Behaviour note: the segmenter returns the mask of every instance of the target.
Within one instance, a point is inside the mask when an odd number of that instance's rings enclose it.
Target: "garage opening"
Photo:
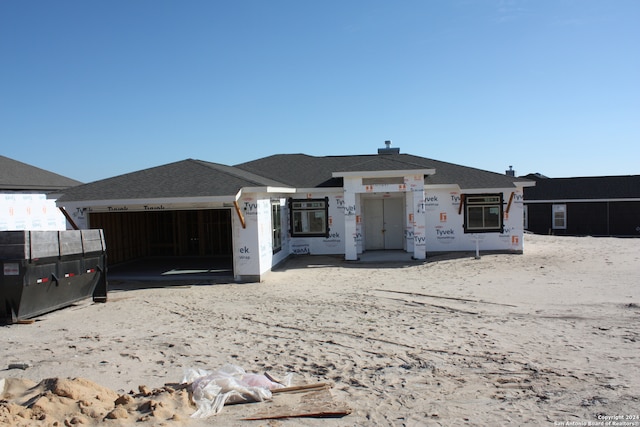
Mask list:
[[[204,210],[89,213],[90,228],[103,228],[107,246],[107,259],[110,267],[136,260],[146,260],[137,264],[139,268],[154,264],[150,259],[162,258],[167,266],[178,265],[184,270],[201,269],[204,264],[209,265],[215,264],[217,270],[226,269],[233,276],[231,211],[227,209]]]

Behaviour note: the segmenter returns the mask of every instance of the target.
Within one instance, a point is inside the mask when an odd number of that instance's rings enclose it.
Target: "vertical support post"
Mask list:
[[[476,250],[475,259],[480,259],[479,244],[480,241],[483,240],[484,236],[480,235],[481,234],[473,233],[471,239],[473,239],[475,242]]]
[[[344,195],[344,212],[345,234],[345,260],[352,261],[358,261],[357,246],[359,238],[357,229],[356,212],[356,196],[354,191],[347,188],[345,188]]]
[[[426,217],[425,198],[425,194],[422,184],[420,188],[413,191],[414,221],[413,233],[414,237],[414,251],[413,258],[417,260],[422,260],[426,259]]]

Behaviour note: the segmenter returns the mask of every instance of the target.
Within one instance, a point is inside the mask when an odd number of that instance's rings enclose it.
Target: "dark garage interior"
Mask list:
[[[107,259],[109,267],[109,275],[111,279],[123,279],[142,278],[146,280],[159,279],[173,279],[199,276],[233,277],[231,211],[227,209],[209,209],[207,210],[179,210],[131,212],[102,212],[89,214],[90,228],[103,228],[107,247]]]

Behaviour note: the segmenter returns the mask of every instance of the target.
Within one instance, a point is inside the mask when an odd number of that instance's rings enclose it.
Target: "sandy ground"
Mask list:
[[[259,284],[199,284],[164,286],[130,283],[130,289],[110,292],[107,304],[84,303],[37,318],[36,323],[0,326],[0,368],[26,363],[27,369],[0,369],[5,388],[0,405],[0,425],[115,425],[258,426],[581,425],[639,425],[640,393],[640,239],[558,237],[526,235],[524,254],[436,256],[426,262],[378,264],[346,263],[335,257],[294,257]],[[217,415],[204,419],[190,419],[195,409],[186,390],[164,384],[180,383],[186,368],[216,369],[229,362],[251,372],[293,373],[292,384],[327,382],[334,385],[324,399],[351,410],[351,414],[337,418],[304,418],[250,421],[240,420],[267,409],[305,403],[304,394],[274,396],[274,401],[227,406]]]

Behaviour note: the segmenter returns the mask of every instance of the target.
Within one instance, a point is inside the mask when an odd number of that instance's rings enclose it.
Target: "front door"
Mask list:
[[[364,207],[365,237],[365,250],[382,250],[403,249],[403,229],[404,207],[402,198],[384,198],[380,199],[365,199]]]

